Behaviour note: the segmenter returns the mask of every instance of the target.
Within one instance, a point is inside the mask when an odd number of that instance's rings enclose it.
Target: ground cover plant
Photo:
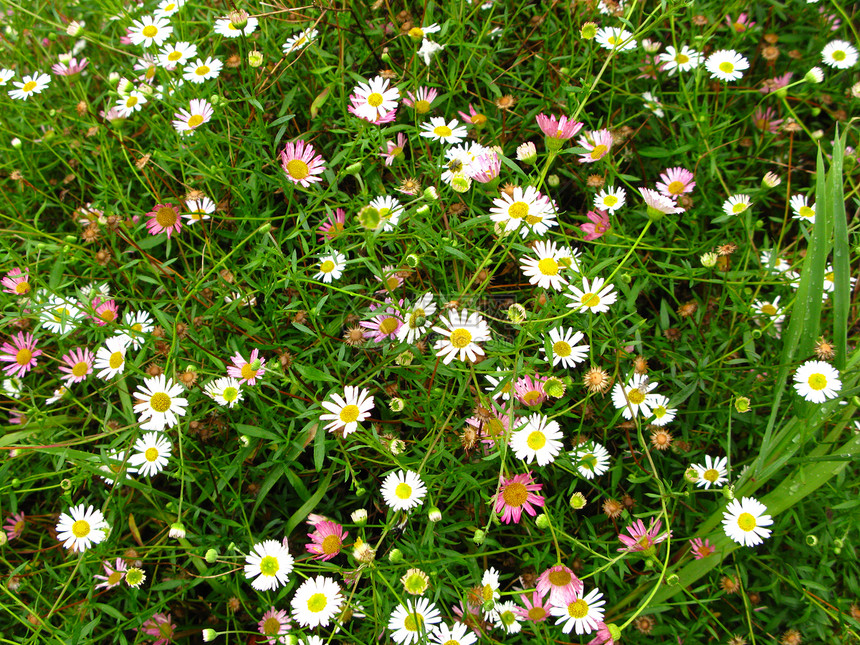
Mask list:
[[[3,1],[0,105],[2,292],[0,484],[0,639],[5,643],[592,643],[837,643],[858,641],[860,590],[856,552],[858,403],[856,279],[858,187],[857,129],[850,118],[860,104],[855,6],[833,2],[391,2]]]

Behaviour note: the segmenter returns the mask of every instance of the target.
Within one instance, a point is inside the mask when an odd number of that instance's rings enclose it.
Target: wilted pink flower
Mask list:
[[[176,625],[172,624],[171,615],[167,614],[157,613],[147,620],[138,631],[157,638],[150,645],[167,645],[173,641]]]
[[[611,229],[611,225],[608,213],[602,210],[590,211],[586,215],[590,222],[579,225],[579,227],[586,234],[583,239],[586,241],[591,241],[599,238]]]
[[[3,528],[5,530],[6,536],[9,541],[16,539],[22,535],[26,522],[26,516],[23,512],[19,512],[12,515],[7,521]]]
[[[538,124],[545,136],[554,139],[566,140],[571,138],[578,133],[584,124],[573,120],[566,116],[557,117],[553,115],[548,115],[541,113],[536,116],[536,120]]]
[[[726,15],[726,24],[737,33],[743,33],[754,26],[756,23],[750,21],[748,15],[745,13],[740,13],[736,21],[733,21],[730,15]]]
[[[463,121],[479,128],[483,127],[487,121],[487,116],[475,110],[471,103],[468,105],[469,113],[466,113],[462,111],[457,111]]]
[[[65,76],[71,76],[81,73],[89,64],[87,58],[82,58],[79,62],[76,58],[72,57],[67,63],[59,62],[53,65],[51,69],[56,75]]]
[[[693,553],[694,559],[703,559],[714,553],[715,551],[714,547],[710,544],[708,539],[703,540],[700,538],[695,538],[689,541],[691,552]]]
[[[406,137],[401,133],[397,133],[395,141],[387,141],[385,145],[380,148],[380,156],[382,156],[385,162],[385,165],[390,166],[399,158],[403,157],[403,150],[407,142]]]
[[[658,536],[661,525],[661,520],[652,520],[647,530],[641,519],[626,527],[630,537],[619,533],[618,538],[625,546],[617,549],[620,552],[640,552],[645,551],[651,548],[656,544],[665,540],[671,535],[671,531]]]
[[[766,94],[776,91],[788,85],[793,76],[793,72],[786,72],[785,74],[772,78],[764,80],[762,86],[759,90],[761,93]]]
[[[501,168],[501,162],[498,154],[494,151],[490,151],[475,158],[470,166],[469,175],[472,179],[483,183],[487,183],[494,180],[499,176]]]

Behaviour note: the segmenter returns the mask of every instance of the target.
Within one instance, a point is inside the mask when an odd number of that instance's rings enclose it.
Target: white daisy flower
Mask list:
[[[197,49],[196,45],[181,40],[173,45],[167,45],[162,48],[158,56],[158,62],[164,69],[173,70],[178,65],[183,65],[189,60],[197,55]]]
[[[366,83],[360,83],[354,88],[352,97],[358,100],[353,105],[358,116],[372,122],[382,118],[389,112],[397,107],[397,102],[400,97],[400,90],[395,86],[389,87],[390,83],[389,79],[385,79],[377,75]]]
[[[254,545],[245,559],[244,572],[247,580],[252,580],[252,587],[259,591],[267,591],[274,590],[287,583],[294,564],[294,559],[284,543],[274,540],[266,540]]]
[[[392,632],[391,637],[395,642],[401,645],[408,645],[415,643],[424,642],[426,635],[431,631],[433,626],[441,622],[441,616],[436,606],[426,598],[408,599],[405,605],[401,604],[393,611],[388,623],[388,629]]]
[[[13,82],[13,86],[17,88],[8,92],[10,98],[18,100],[27,100],[31,95],[40,93],[50,84],[51,76],[37,72],[35,74],[24,76],[20,82]]]
[[[437,33],[441,30],[441,26],[437,23],[434,23],[428,26],[413,27],[407,32],[408,36],[416,40],[422,40],[429,34]]]
[[[327,627],[339,611],[344,599],[339,586],[333,579],[322,576],[306,579],[296,592],[291,602],[293,619],[301,626],[312,628],[319,626]]]
[[[454,622],[451,627],[444,623],[440,623],[430,635],[431,642],[437,645],[475,645],[477,642],[477,637],[475,633],[471,632],[465,623],[458,622]]]
[[[387,506],[396,511],[406,511],[420,505],[427,492],[426,487],[416,472],[400,470],[388,474],[383,481],[381,488],[381,493]]]
[[[183,71],[183,78],[187,81],[197,84],[199,84],[209,79],[213,79],[218,77],[223,66],[221,61],[212,57],[207,57],[204,62],[200,57],[197,61],[186,66]]]
[[[147,101],[146,95],[137,90],[135,90],[130,92],[127,96],[117,99],[115,106],[117,111],[122,118],[127,118],[137,111],[140,111],[142,107]]]
[[[437,43],[426,38],[424,38],[420,47],[416,54],[422,59],[426,66],[429,66],[433,56],[444,49],[444,45],[440,45]]]
[[[134,20],[128,32],[129,37],[134,45],[142,45],[148,48],[154,44],[160,46],[173,32],[173,28],[165,16],[144,16],[141,20]]]
[[[518,229],[521,223],[525,223],[530,218],[535,221],[540,221],[545,217],[552,214],[552,207],[549,199],[532,186],[527,186],[525,190],[518,186],[514,190],[513,195],[503,194],[493,200],[494,207],[490,208],[491,220],[498,224],[504,224],[505,231],[513,231]]]
[[[311,28],[306,28],[294,36],[290,37],[282,46],[282,49],[285,55],[287,55],[300,50],[312,42],[318,35],[318,30]]]
[[[563,625],[563,633],[567,634],[574,630],[577,635],[587,634],[596,631],[599,623],[603,621],[604,613],[602,608],[605,603],[602,593],[596,588],[581,598],[575,597],[563,606],[553,606],[550,610],[551,615],[558,617],[556,624]]]
[[[789,272],[791,271],[791,267],[785,260],[781,258],[773,250],[763,250],[760,255],[760,261],[763,266],[773,273],[777,273],[777,274]]]
[[[833,265],[827,265],[825,272],[823,281],[824,299],[826,300],[828,296],[827,294],[831,293],[836,289],[835,278],[835,271]],[[853,293],[857,278],[850,275],[849,280],[849,288]]]
[[[723,204],[723,210],[726,215],[732,216],[736,216],[746,211],[752,204],[749,195],[737,194],[729,197]]]
[[[727,471],[727,457],[721,457],[713,458],[709,455],[705,455],[705,465],[694,464],[690,467],[694,469],[698,477],[696,483],[697,487],[703,487],[708,490],[711,486],[717,487],[721,487],[728,482]]]
[[[500,599],[500,587],[499,572],[493,567],[488,568],[490,569],[485,570],[482,576],[481,586],[482,592],[482,599],[484,603],[494,603]]]
[[[173,15],[178,12],[180,8],[184,5],[185,0],[162,0],[153,14],[157,17],[168,17]]]
[[[839,69],[848,69],[854,66],[858,60],[858,50],[848,42],[841,40],[835,40],[828,43],[822,51],[822,61],[828,66]]]
[[[432,293],[426,293],[410,308],[407,311],[404,323],[397,332],[397,338],[399,342],[412,343],[416,341],[427,331],[431,324],[428,319],[435,314],[437,310]]]
[[[668,408],[669,402],[669,398],[663,395],[654,393],[656,394],[649,394],[646,398],[654,418],[650,422],[651,425],[662,427],[672,422],[675,418],[677,411],[675,408]]]
[[[124,372],[125,364],[125,357],[128,342],[127,338],[120,336],[114,336],[106,340],[105,345],[99,348],[96,353],[93,367],[96,372],[97,377],[106,380]]]
[[[318,267],[318,272],[314,274],[313,278],[328,283],[340,278],[346,265],[346,256],[336,252],[331,255],[321,256]]]
[[[106,538],[109,527],[101,511],[82,503],[77,506],[71,508],[68,514],[62,513],[56,526],[57,538],[65,548],[78,552],[84,552],[93,545],[101,542]]]
[[[324,427],[331,432],[343,430],[343,435],[347,436],[358,429],[358,423],[362,422],[370,416],[369,411],[374,408],[374,399],[369,390],[352,386],[344,386],[344,398],[336,393],[332,394],[334,402],[322,401],[321,406],[330,412],[320,416],[320,421],[331,421]]]
[[[600,444],[595,442],[591,442],[578,449],[571,452],[570,455],[572,457],[580,475],[587,479],[592,479],[607,472],[610,462],[610,456],[607,450]]]
[[[780,329],[781,325],[785,318],[784,312],[780,309],[779,304],[780,296],[776,296],[773,301],[755,300],[752,306],[754,314],[765,319],[765,322],[769,320],[773,321],[775,328]]]
[[[257,29],[259,22],[257,18],[253,17],[248,17],[244,26],[240,28],[233,24],[229,17],[223,17],[216,20],[214,27],[214,31],[221,36],[228,38],[236,38],[243,35],[247,36],[251,34]]]
[[[490,614],[489,618],[491,619],[495,627],[501,629],[508,634],[518,633],[522,630],[521,622],[523,618],[519,611],[521,609],[514,601],[506,601],[497,604]]]
[[[184,201],[189,212],[181,216],[187,220],[188,225],[192,225],[196,222],[210,219],[211,214],[215,212],[216,208],[215,202],[206,195],[200,199],[193,199]]]
[[[612,186],[605,189],[601,189],[594,198],[593,203],[596,209],[608,211],[613,213],[625,204],[626,196],[626,191],[622,188],[616,188]]]
[[[76,328],[78,324],[83,318],[82,312],[75,306],[69,302],[57,296],[51,295],[44,304],[40,314],[40,318],[41,326],[56,334],[64,334]]]
[[[647,91],[641,95],[644,106],[659,118],[663,118],[665,115],[662,104],[653,92]]]
[[[799,367],[794,374],[794,387],[798,394],[808,401],[815,403],[823,403],[827,400],[837,397],[841,388],[841,383],[839,371],[825,361],[812,360],[806,362]]]
[[[748,60],[738,53],[733,50],[719,50],[710,55],[705,62],[705,67],[711,74],[711,78],[715,78],[728,82],[739,80],[743,77],[743,71],[749,68],[749,64]]]
[[[771,525],[773,521],[770,515],[766,515],[767,508],[759,501],[750,497],[743,497],[741,501],[735,499],[729,502],[723,514],[723,525],[726,535],[734,541],[744,546],[756,546],[771,535],[771,530],[762,527]]]
[[[15,72],[13,70],[6,68],[0,68],[0,86],[5,86],[8,82],[10,80],[15,76]]]
[[[127,311],[124,316],[124,321],[125,329],[119,329],[115,335],[125,337],[128,345],[135,350],[139,349],[145,341],[147,335],[153,331],[154,327],[154,323],[152,317],[148,312],[142,311]]]
[[[477,313],[459,312],[454,308],[448,313],[448,317],[442,316],[439,321],[443,326],[433,326],[432,331],[446,337],[436,341],[433,349],[437,350],[436,357],[443,357],[443,363],[447,365],[459,354],[459,360],[463,361],[467,360],[474,361],[478,355],[484,355],[484,350],[476,343],[490,341],[490,330],[485,320]]]
[[[701,64],[703,58],[702,54],[686,45],[682,45],[678,51],[674,46],[668,45],[664,53],[658,54],[657,59],[664,64],[663,70],[668,72],[670,76],[675,74],[676,71],[684,72],[689,71],[697,67]]]
[[[204,389],[205,393],[217,403],[222,406],[233,408],[235,404],[242,401],[244,394],[241,389],[241,383],[237,379],[228,376],[219,378],[208,383]]]
[[[811,206],[807,206],[807,198],[799,193],[791,197],[789,201],[790,206],[793,212],[793,218],[809,222],[811,224],[815,222],[816,208],[816,204],[814,201]]]
[[[143,430],[162,431],[166,428],[170,428],[178,424],[178,417],[185,415],[187,400],[179,395],[183,393],[183,387],[162,375],[144,379],[144,385],[139,385],[134,395],[140,401],[134,405],[134,409],[139,415],[139,421]]]
[[[651,400],[647,394],[657,386],[655,381],[650,381],[646,374],[633,374],[626,386],[616,383],[612,391],[612,401],[616,408],[622,410],[622,414],[625,419],[631,419],[641,413],[645,418],[651,415]]]
[[[558,248],[558,260],[562,267],[581,274],[579,259],[582,253],[580,249],[572,249],[569,247],[563,246]]]
[[[172,449],[172,445],[162,433],[148,432],[138,439],[134,445],[135,452],[127,459],[130,465],[138,469],[140,473],[146,476],[153,476],[161,472],[168,462]]]
[[[583,285],[582,290],[573,284],[569,285],[570,294],[563,294],[573,301],[566,306],[578,311],[582,311],[586,309],[594,313],[603,313],[609,311],[609,305],[613,304],[617,298],[617,294],[615,293],[611,284],[605,284],[605,279],[598,277],[594,278],[593,282],[589,283],[589,279],[583,276]]]
[[[529,278],[530,283],[544,289],[550,288],[556,291],[560,291],[568,284],[566,279],[561,276],[560,272],[562,267],[558,260],[558,250],[554,242],[546,242],[538,241],[534,244],[533,251],[537,257],[524,257],[520,258],[522,272]]]
[[[398,224],[400,217],[404,212],[404,208],[396,198],[391,196],[380,196],[372,200],[369,204],[370,207],[376,209],[380,217],[380,221],[383,225],[383,230],[387,232],[393,231]]]
[[[556,421],[552,421],[542,414],[536,413],[529,416],[526,420],[525,426],[512,434],[509,443],[516,457],[530,464],[535,459],[540,467],[553,462],[561,450],[563,445],[559,439],[563,436],[559,425]]]
[[[457,120],[453,119],[446,123],[444,117],[431,117],[429,122],[425,122],[421,124],[421,136],[435,140],[447,144],[460,144],[467,135],[467,128],[459,124]]]
[[[590,348],[588,344],[577,345],[584,337],[583,333],[578,331],[574,332],[572,328],[559,327],[549,331],[549,337],[553,368],[560,363],[566,368],[571,368],[586,360]],[[541,352],[546,353],[545,343],[540,346]]]
[[[501,398],[504,401],[509,400],[514,390],[511,374],[507,371],[497,367],[496,374],[498,377],[488,374],[485,375],[485,379],[490,383],[490,386],[484,388],[491,395],[493,399]]]
[[[637,48],[637,41],[632,38],[632,33],[619,27],[603,27],[597,30],[595,37],[596,42],[603,48],[609,50],[615,50],[622,52],[631,50]]]

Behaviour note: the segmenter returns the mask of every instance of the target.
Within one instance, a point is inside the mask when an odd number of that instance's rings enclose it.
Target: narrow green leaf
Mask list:
[[[833,159],[827,184],[828,202],[832,208],[834,243],[834,290],[832,294],[834,307],[833,312],[833,337],[836,348],[835,367],[840,370],[844,370],[846,366],[848,321],[851,297],[849,255],[849,242],[844,198],[842,165],[847,131],[839,136],[838,123],[833,151]]]

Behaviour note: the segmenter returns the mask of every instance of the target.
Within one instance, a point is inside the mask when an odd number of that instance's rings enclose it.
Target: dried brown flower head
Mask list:
[[[152,377],[160,376],[163,372],[162,367],[158,365],[153,363],[148,366],[146,370],[147,374]]]
[[[461,202],[453,202],[448,208],[449,214],[455,215],[459,215],[467,211],[466,205]]]
[[[96,242],[100,236],[100,231],[98,225],[94,224],[89,224],[82,232],[81,236],[85,244],[87,244]]]
[[[592,366],[589,370],[585,372],[583,379],[584,384],[590,392],[594,394],[599,393],[603,393],[607,391],[611,384],[611,379],[608,373],[600,367]]]
[[[238,55],[234,54],[229,56],[225,62],[225,65],[229,68],[237,68],[241,65],[242,59]]]
[[[681,305],[680,305],[677,311],[678,315],[682,317],[682,318],[689,317],[695,314],[698,309],[698,304],[694,301],[690,301]]]
[[[778,47],[774,46],[767,46],[762,49],[762,56],[765,60],[772,61],[777,59],[780,55],[780,51]]]
[[[605,184],[605,179],[602,175],[592,174],[587,177],[587,186],[591,188],[595,188],[597,189],[602,188]]]
[[[717,250],[718,255],[723,256],[728,256],[732,254],[737,251],[738,247],[735,243],[730,242],[726,244],[718,247]]]
[[[196,384],[198,377],[198,373],[194,370],[188,370],[179,374],[178,379],[182,384],[185,388],[190,388]]]
[[[297,310],[293,316],[293,322],[298,324],[302,324],[306,323],[308,319],[306,310]]]
[[[613,519],[618,518],[622,514],[624,507],[622,503],[614,499],[606,498],[602,505],[603,512],[607,515],[608,518]]]
[[[681,336],[681,331],[676,328],[667,328],[663,333],[666,338],[671,342],[675,342],[679,340]]]
[[[790,629],[783,633],[779,641],[781,645],[800,645],[802,641],[802,637],[800,632],[795,629]]]
[[[397,74],[393,70],[389,69],[378,70],[378,75],[385,79],[393,80],[397,78]]]
[[[652,432],[650,440],[652,446],[656,449],[662,451],[667,450],[671,445],[673,438],[670,432],[661,428],[657,428]]]
[[[763,38],[766,43],[773,45],[777,43],[779,39],[778,34],[774,33],[768,33],[763,35]]]
[[[135,163],[135,165],[138,170],[142,170],[148,163],[152,155],[148,153],[138,159]]]
[[[495,103],[498,108],[504,110],[509,110],[513,108],[516,103],[516,99],[510,95],[505,95],[495,100]]]
[[[641,633],[646,634],[650,634],[657,623],[651,615],[638,616],[633,622],[634,627]]]
[[[638,374],[643,374],[647,373],[648,369],[648,365],[647,361],[644,357],[640,355],[635,358],[633,364],[634,372]]]
[[[821,360],[828,361],[833,359],[835,355],[835,345],[834,345],[822,337],[817,340],[814,351],[817,357]]]
[[[706,16],[699,14],[693,16],[692,21],[695,25],[700,26],[704,26],[710,23]]]
[[[401,183],[399,187],[400,192],[412,195],[416,195],[420,192],[421,188],[420,183],[417,179],[413,178],[405,178]]]
[[[733,594],[737,593],[740,589],[740,585],[738,580],[734,576],[729,575],[721,577],[720,582],[720,587],[728,594]]]
[[[514,191],[517,186],[514,184],[509,183],[505,183],[501,190],[501,192],[505,194],[510,197],[513,197]]]
[[[348,329],[344,334],[343,339],[345,343],[351,346],[359,346],[365,343],[364,333],[360,327],[354,326]]]

